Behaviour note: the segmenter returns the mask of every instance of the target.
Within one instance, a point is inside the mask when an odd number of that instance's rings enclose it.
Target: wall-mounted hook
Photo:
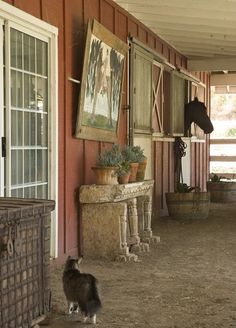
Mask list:
[[[68,80],[75,83],[79,84],[82,83],[78,80],[71,77],[68,77]]]

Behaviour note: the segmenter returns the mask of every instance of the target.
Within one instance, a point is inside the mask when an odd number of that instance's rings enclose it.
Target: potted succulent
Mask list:
[[[206,182],[207,190],[210,192],[211,196],[211,201],[214,202],[235,202],[236,198],[236,181],[230,180],[232,179],[227,179],[214,173],[210,173],[210,180]]]
[[[146,173],[139,174],[138,181],[137,178],[137,174],[139,167],[140,163],[144,162],[145,164],[146,156],[145,158],[144,153],[143,148],[142,150],[140,146],[136,146],[128,145],[122,150],[122,154],[125,160],[126,161],[130,162],[130,166],[131,170],[130,175],[129,182],[141,181],[144,180],[144,174]],[[146,168],[146,166],[144,163],[144,167]]]
[[[136,159],[138,163],[139,163],[136,177],[136,181],[144,181],[146,168],[147,164],[147,158],[144,154],[144,148],[143,150],[140,146],[136,145],[137,146],[133,146],[133,151],[134,151],[136,155]]]
[[[118,184],[117,175],[117,170],[119,166],[123,159],[122,156],[121,152],[118,145],[114,144],[111,148],[112,149],[107,149],[100,153],[96,161],[96,166],[92,167],[93,172],[94,171],[96,178],[96,183],[101,185],[112,184]]]
[[[184,183],[177,183],[175,192],[170,192],[166,193],[166,200],[168,211],[170,216],[177,219],[204,219],[208,217],[209,213],[210,197],[210,193],[206,192],[201,192],[199,187],[191,187]]]
[[[116,173],[118,177],[118,182],[121,184],[125,184],[129,182],[130,172],[130,162],[125,160],[121,160],[123,161],[119,164],[119,166],[116,172]]]

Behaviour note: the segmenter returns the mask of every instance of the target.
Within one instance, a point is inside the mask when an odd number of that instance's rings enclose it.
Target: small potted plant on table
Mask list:
[[[111,184],[118,184],[117,175],[117,171],[119,167],[119,166],[123,159],[119,146],[114,144],[111,149],[108,149],[102,152],[101,153],[98,157],[96,162],[96,166],[92,167],[93,172],[94,171],[96,179],[96,184],[102,185]]]
[[[130,172],[130,162],[125,160],[123,160],[119,165],[118,169],[117,169],[116,173],[118,177],[118,180],[119,184],[127,184],[129,182]]]
[[[146,156],[145,158],[144,153],[143,148],[142,150],[140,146],[136,146],[128,145],[123,149],[122,153],[124,160],[130,163],[130,169],[131,171],[130,175],[129,182],[143,181],[144,179],[145,171],[142,171],[140,168],[140,172],[137,179],[137,175],[139,168],[140,163],[144,163],[143,167],[146,168]]]

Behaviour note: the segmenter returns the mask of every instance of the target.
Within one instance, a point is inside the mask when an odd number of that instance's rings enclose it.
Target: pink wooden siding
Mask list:
[[[73,135],[79,92],[79,85],[68,80],[69,76],[80,81],[82,69],[86,27],[89,18],[95,18],[126,43],[128,35],[132,35],[166,57],[171,63],[186,68],[186,58],[182,56],[142,24],[117,5],[111,0],[30,0],[4,0],[7,2],[59,28],[59,38],[58,43],[59,55],[58,59],[59,67],[59,117],[58,121],[59,131],[59,236],[59,257],[58,262],[62,262],[67,254],[76,254],[80,252],[81,232],[78,199],[78,189],[80,185],[94,183],[94,177],[91,169],[97,155],[102,149],[110,146],[108,143],[75,139]],[[159,215],[161,209],[165,208],[164,192],[173,190],[174,180],[173,172],[174,168],[173,143],[165,142],[155,142],[154,147],[155,190],[154,199],[154,212],[155,216]],[[196,144],[193,149],[194,164],[192,170],[192,182],[204,186],[205,182],[204,175],[197,173],[204,169],[207,161],[208,147],[203,144]],[[125,144],[127,140],[127,124],[126,111],[121,109],[119,132],[119,144]],[[125,77],[123,88],[122,108],[127,105],[127,82]],[[208,74],[202,75],[203,82],[209,83]]]

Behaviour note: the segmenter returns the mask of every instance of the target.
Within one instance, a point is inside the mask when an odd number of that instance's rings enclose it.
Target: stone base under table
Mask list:
[[[80,202],[82,206],[83,251],[84,256],[93,257],[103,257],[110,258],[122,261],[138,261],[138,256],[134,253],[145,252],[149,252],[149,244],[154,244],[159,242],[161,238],[152,235],[151,225],[152,205],[152,196],[153,180],[149,180],[141,182],[124,185],[87,185],[81,186],[80,193]]]

